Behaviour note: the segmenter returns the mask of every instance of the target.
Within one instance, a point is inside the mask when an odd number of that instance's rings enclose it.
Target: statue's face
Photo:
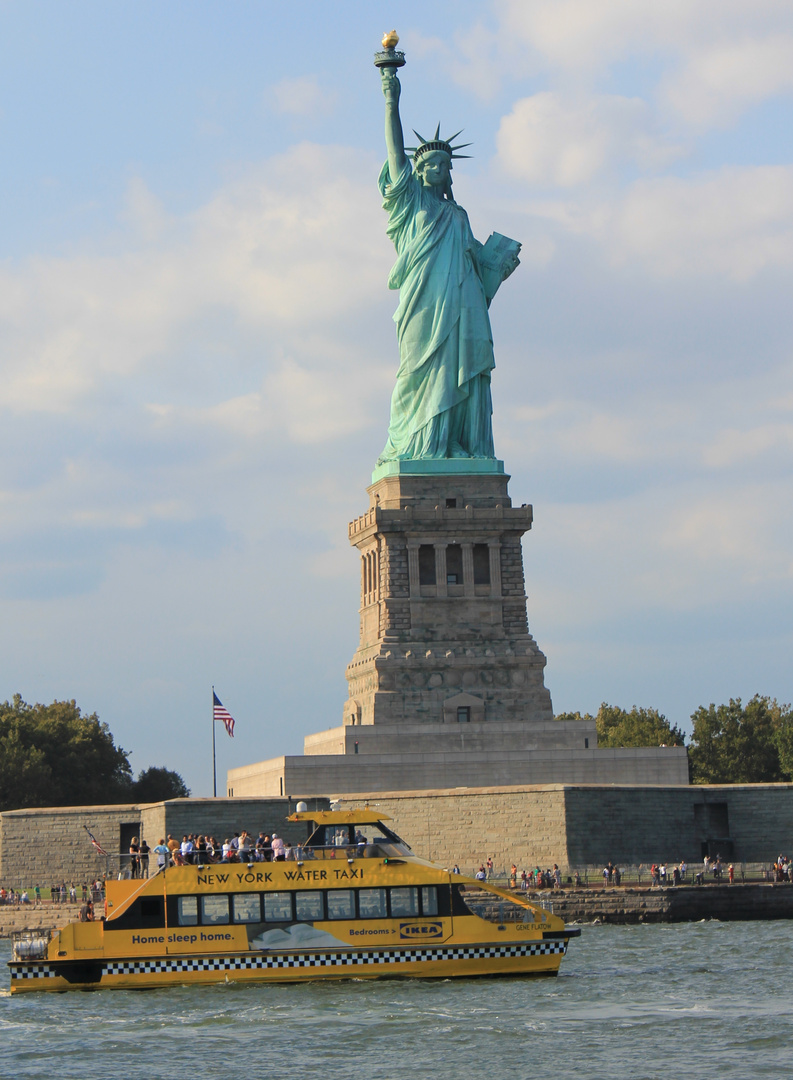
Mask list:
[[[448,155],[441,150],[428,152],[420,158],[418,170],[422,182],[425,186],[445,188],[450,174],[450,163]]]

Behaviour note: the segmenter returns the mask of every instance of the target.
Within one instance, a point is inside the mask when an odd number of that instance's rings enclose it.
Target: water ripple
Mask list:
[[[591,927],[572,943],[560,977],[554,980],[519,979],[369,982],[365,980],[277,986],[245,986],[231,982],[202,988],[184,986],[162,991],[7,995],[7,974],[0,995],[0,1077],[16,1080],[102,1080],[116,1076],[124,1080],[269,1080],[286,1076],[291,1080],[458,1080],[461,1074],[485,1072],[486,1078],[548,1074],[555,1079],[668,1080],[669,1075],[704,1080],[751,1076],[776,1080],[786,1075],[793,1028],[793,997],[788,976],[793,930],[788,922],[726,924],[710,922],[675,926]],[[2,941],[0,957],[4,966],[11,949]]]

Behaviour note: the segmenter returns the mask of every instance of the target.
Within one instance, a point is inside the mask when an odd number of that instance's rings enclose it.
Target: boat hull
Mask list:
[[[455,977],[556,975],[567,948],[566,938],[552,940],[505,942],[491,944],[385,949],[323,950],[226,955],[156,956],[127,959],[90,958],[64,961],[20,961],[11,963],[11,992],[113,989],[145,989],[186,984],[288,982],[358,978],[428,978],[443,979]]]

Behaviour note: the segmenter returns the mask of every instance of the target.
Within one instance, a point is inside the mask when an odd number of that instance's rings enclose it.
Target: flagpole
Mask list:
[[[212,686],[213,698],[212,721],[212,739],[213,761],[213,797],[217,798],[216,769],[216,756],[215,733],[214,704],[214,685]]]

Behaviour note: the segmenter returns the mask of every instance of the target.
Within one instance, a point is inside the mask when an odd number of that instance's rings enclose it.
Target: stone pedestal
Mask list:
[[[361,554],[360,644],[346,672],[350,696],[343,715],[343,725],[367,725],[543,722],[552,720],[551,698],[542,678],[546,660],[528,630],[521,538],[532,526],[532,507],[513,507],[508,494],[508,478],[501,462],[460,460],[441,462],[393,462],[380,467],[369,490],[369,510],[349,525],[349,540]]]
[[[235,795],[304,797],[379,792],[408,792],[534,784],[688,785],[687,754],[685,748],[598,749],[595,720],[554,721],[550,695],[543,682],[545,659],[528,630],[521,538],[533,523],[531,506],[512,507],[502,462],[469,460],[390,462],[376,469],[369,491],[369,510],[349,525],[349,539],[361,556],[360,644],[347,670],[349,694],[341,725],[305,737],[303,755],[279,757],[228,771],[228,790]]]

